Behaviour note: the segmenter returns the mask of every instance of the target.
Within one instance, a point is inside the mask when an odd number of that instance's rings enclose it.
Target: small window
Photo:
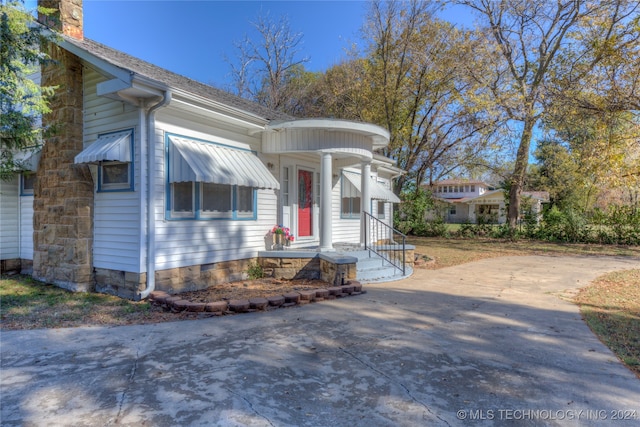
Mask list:
[[[450,207],[450,215],[456,215],[456,207],[455,205]]]
[[[180,182],[171,184],[171,216],[175,218],[193,218],[195,210],[194,205],[194,182]]]
[[[361,204],[361,198],[358,191],[352,183],[342,175],[342,184],[341,207],[341,218],[347,218],[358,219],[360,218]]]
[[[385,219],[386,215],[385,209],[386,205],[384,201],[378,201],[377,204],[377,214],[379,219]]]
[[[119,190],[131,190],[131,163],[119,162],[100,162],[100,191]]]
[[[204,218],[228,218],[232,217],[232,187],[228,185],[207,183],[200,183],[201,193],[201,216]]]
[[[22,173],[20,179],[20,194],[24,196],[34,195],[35,173]]]
[[[473,192],[475,192],[475,185],[471,185],[470,187],[470,191]]]
[[[254,203],[254,189],[251,187],[238,186],[237,189],[237,203],[236,201],[237,217],[240,218],[255,218]]]

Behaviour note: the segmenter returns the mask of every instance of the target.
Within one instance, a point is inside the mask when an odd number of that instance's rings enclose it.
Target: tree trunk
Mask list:
[[[525,120],[520,142],[517,153],[513,174],[511,178],[511,183],[509,195],[509,206],[507,218],[509,227],[512,231],[516,229],[518,222],[520,207],[520,198],[528,165],[530,147],[533,134],[533,128],[536,121],[534,118],[530,117]]]

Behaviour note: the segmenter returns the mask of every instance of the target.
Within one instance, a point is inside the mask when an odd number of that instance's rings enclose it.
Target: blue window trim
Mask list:
[[[341,182],[340,205],[340,219],[356,220],[360,220],[361,215],[362,205],[359,212],[355,213],[353,211],[352,201],[350,199],[350,214],[347,215],[343,212],[342,203],[344,191],[345,179],[349,185],[353,185],[346,178],[343,172],[341,172]],[[362,197],[360,197],[361,203],[362,204]]]
[[[107,164],[110,162],[98,162],[98,187],[97,192],[102,193],[125,192],[131,192],[135,190],[135,132],[133,128],[116,131],[98,134],[98,137],[118,133],[130,132],[130,140],[131,160],[129,163],[129,169],[130,183],[129,187],[114,189],[102,188],[102,168],[103,164]]]
[[[192,221],[196,220],[201,221],[257,221],[257,189],[252,187],[252,192],[253,216],[238,216],[237,206],[238,202],[238,185],[232,185],[232,207],[231,216],[222,218],[208,217],[201,216],[201,199],[200,182],[194,182],[195,186],[194,205],[195,211],[192,217],[172,217],[171,194],[171,186],[169,168],[170,157],[169,152],[170,137],[173,136],[216,145],[238,150],[256,153],[254,150],[240,148],[225,144],[200,139],[178,134],[165,132],[165,151],[166,179],[166,194],[165,219],[172,221]]]

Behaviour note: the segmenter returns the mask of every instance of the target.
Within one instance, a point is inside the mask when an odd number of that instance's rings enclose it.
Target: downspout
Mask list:
[[[138,294],[136,300],[142,300],[148,297],[150,293],[154,291],[155,287],[155,198],[155,147],[155,114],[157,110],[166,106],[171,102],[172,95],[170,90],[166,90],[162,100],[147,110],[146,125],[147,165],[147,232],[146,247],[147,257],[146,280],[146,288]]]

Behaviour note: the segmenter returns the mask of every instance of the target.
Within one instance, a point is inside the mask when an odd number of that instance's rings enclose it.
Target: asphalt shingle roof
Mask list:
[[[63,37],[66,41],[107,62],[113,65],[158,82],[172,88],[180,89],[249,113],[256,115],[269,121],[274,120],[293,120],[292,116],[263,106],[220,89],[205,84],[170,71],[130,55],[89,39],[78,40],[70,37]]]

